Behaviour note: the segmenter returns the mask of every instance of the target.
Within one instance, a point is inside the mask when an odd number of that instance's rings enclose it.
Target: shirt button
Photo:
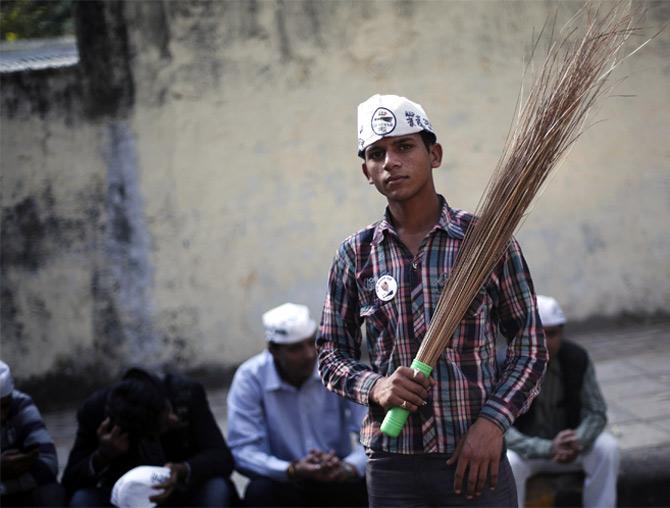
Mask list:
[[[417,270],[418,266],[418,263],[416,262],[412,262],[412,265],[411,265],[414,270]]]

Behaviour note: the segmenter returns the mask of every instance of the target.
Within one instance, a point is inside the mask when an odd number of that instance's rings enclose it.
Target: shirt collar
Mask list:
[[[465,226],[461,217],[462,213],[450,208],[444,196],[437,194],[441,204],[441,211],[437,222],[434,226],[429,234],[431,234],[438,229],[445,231],[448,235],[458,239],[464,239],[464,230]],[[389,209],[387,205],[384,216],[377,224],[374,231],[372,240],[373,244],[378,245],[385,237],[387,233],[398,237],[398,235],[392,221],[392,217]]]

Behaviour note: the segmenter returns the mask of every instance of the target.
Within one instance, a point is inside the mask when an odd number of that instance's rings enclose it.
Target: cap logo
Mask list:
[[[373,132],[378,135],[383,136],[393,131],[396,126],[396,117],[391,111],[383,107],[378,107],[372,115],[371,126]]]

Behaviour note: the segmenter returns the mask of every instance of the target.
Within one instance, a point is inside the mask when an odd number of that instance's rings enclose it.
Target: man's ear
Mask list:
[[[374,182],[370,176],[367,166],[365,162],[363,162],[361,166],[362,171],[369,184],[372,185]]]
[[[438,143],[434,143],[431,147],[430,153],[431,159],[431,167],[436,168],[440,167],[443,155],[443,151],[442,146]]]

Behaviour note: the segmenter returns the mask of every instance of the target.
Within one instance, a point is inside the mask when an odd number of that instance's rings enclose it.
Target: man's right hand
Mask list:
[[[37,459],[39,455],[38,448],[27,452],[22,452],[16,449],[9,449],[1,453],[0,468],[2,472],[2,476],[7,479],[16,478],[29,471],[33,464]]]
[[[558,463],[569,463],[574,461],[581,452],[583,448],[578,439],[574,430],[570,429],[565,429],[558,433],[552,442],[552,446],[551,450],[552,456],[552,460]]]
[[[398,367],[391,376],[380,378],[373,386],[370,392],[369,400],[387,410],[393,407],[402,407],[411,412],[415,412],[420,407],[425,404],[429,394],[431,386],[435,381],[430,378],[426,378],[425,375],[418,370],[405,367]]]
[[[292,463],[292,475],[291,479],[300,480],[322,481],[324,476],[323,463],[319,456],[312,449],[309,454],[305,457]]]
[[[127,434],[117,425],[112,424],[109,418],[106,418],[100,425],[97,430],[98,442],[97,461],[103,463],[99,465],[105,465],[117,458],[127,453],[129,449],[129,439]]]
[[[319,482],[341,482],[351,479],[357,475],[354,469],[338,457],[333,450],[328,453],[312,449],[307,456],[293,463],[293,477],[290,479],[303,480],[307,480]]]

